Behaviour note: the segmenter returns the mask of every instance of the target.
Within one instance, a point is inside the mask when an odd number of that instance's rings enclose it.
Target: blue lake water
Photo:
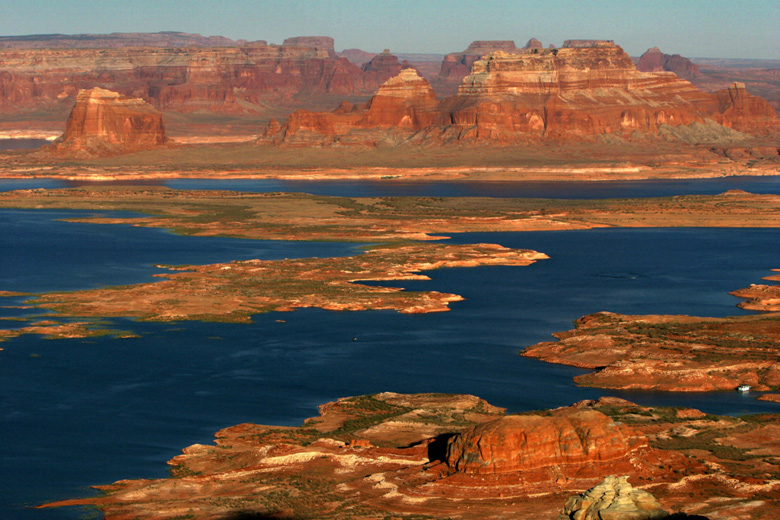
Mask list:
[[[53,179],[0,179],[0,192],[21,189],[44,188],[48,189],[89,185],[162,185],[177,189],[213,189],[252,192],[295,192],[325,195],[357,197],[366,196],[411,196],[506,197],[584,199],[673,196],[683,194],[719,194],[731,189],[741,189],[755,193],[780,193],[780,176],[754,177],[735,176],[711,179],[650,180],[636,181],[479,181],[441,181],[431,182],[396,179],[355,181],[300,181],[269,179],[230,179],[226,180],[204,179],[178,179],[154,181],[116,181],[96,183],[57,180]]]
[[[777,411],[778,407],[735,392],[680,394],[607,391],[574,387],[570,378],[584,371],[519,357],[519,349],[549,339],[552,332],[569,329],[578,316],[602,310],[636,314],[660,313],[720,316],[742,314],[728,292],[757,282],[780,264],[780,230],[742,229],[601,229],[585,231],[461,234],[451,240],[461,243],[489,242],[546,252],[551,258],[526,267],[487,267],[433,271],[430,281],[399,281],[406,289],[454,292],[467,298],[445,313],[403,315],[389,311],[341,312],[310,310],[256,316],[252,324],[154,323],[112,320],[113,327],[136,332],[141,338],[46,340],[28,335],[2,344],[0,355],[0,428],[4,447],[0,472],[0,518],[29,519],[80,518],[80,509],[34,510],[25,507],[46,501],[90,495],[89,485],[129,478],[166,476],[165,462],[190,443],[211,443],[215,430],[243,422],[295,425],[316,413],[316,405],[344,396],[384,391],[472,393],[513,411],[561,406],[610,394],[645,404],[692,406],[714,413]],[[344,244],[268,242],[216,238],[176,237],[162,230],[56,221],[83,212],[5,211],[0,211],[0,290],[48,291],[147,281],[158,271],[152,264],[209,263],[233,259],[344,255],[357,252],[357,246]],[[18,310],[0,308],[0,315],[18,315]],[[20,298],[4,298],[0,304],[18,303]]]

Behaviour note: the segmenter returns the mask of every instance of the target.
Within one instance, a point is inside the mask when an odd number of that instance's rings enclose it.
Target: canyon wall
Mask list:
[[[219,41],[220,46],[197,45],[178,47],[147,45],[145,38],[139,38],[137,47],[112,46],[81,48],[52,46],[43,48],[19,47],[20,42],[7,42],[5,47],[0,43],[0,112],[65,108],[73,105],[78,90],[99,87],[143,99],[159,109],[186,112],[201,110],[226,113],[258,112],[263,110],[263,104],[270,101],[289,100],[299,94],[313,96],[336,95],[345,96],[370,94],[386,79],[387,75],[367,73],[347,59],[338,57],[334,51],[332,37],[299,37],[287,39],[282,45],[268,44],[264,41],[250,42]],[[206,44],[211,39],[195,40]],[[102,45],[103,40],[93,40]]]

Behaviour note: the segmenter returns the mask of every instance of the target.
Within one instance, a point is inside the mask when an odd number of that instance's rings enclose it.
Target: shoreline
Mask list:
[[[589,167],[585,166],[566,168],[512,167],[471,167],[449,168],[424,167],[416,168],[368,167],[322,169],[318,168],[302,168],[294,172],[286,168],[273,170],[258,168],[220,170],[174,171],[148,171],[123,167],[103,168],[56,166],[48,165],[37,168],[29,167],[10,170],[0,170],[0,179],[8,180],[25,179],[59,179],[69,181],[103,182],[184,179],[223,180],[259,180],[266,179],[285,180],[328,181],[361,180],[391,182],[395,180],[413,181],[514,182],[530,181],[553,182],[593,182],[657,180],[710,179],[744,176],[761,177],[780,176],[780,167],[769,165],[765,168],[739,168],[732,165],[710,170],[682,171],[670,168],[663,170],[642,166]]]

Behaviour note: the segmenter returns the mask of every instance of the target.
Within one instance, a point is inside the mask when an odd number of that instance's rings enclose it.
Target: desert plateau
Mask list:
[[[664,5],[579,5],[563,0],[543,6],[499,1],[477,10],[458,3],[319,3],[233,0],[197,7],[132,0],[114,10],[90,0],[77,12],[40,0],[0,12],[0,425],[7,437],[0,480],[0,517],[18,520],[462,519],[639,520],[772,520],[780,517],[780,201],[780,65],[774,12],[754,5],[677,6],[674,32]]]

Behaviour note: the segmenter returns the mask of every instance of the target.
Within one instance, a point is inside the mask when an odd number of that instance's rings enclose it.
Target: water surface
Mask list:
[[[777,406],[734,392],[687,394],[607,391],[574,387],[570,378],[584,371],[520,357],[517,353],[525,346],[550,339],[551,332],[566,330],[582,315],[603,310],[633,314],[663,313],[720,316],[743,314],[728,292],[757,282],[779,264],[780,231],[756,229],[601,229],[584,231],[456,234],[451,241],[462,243],[488,242],[543,251],[552,258],[524,267],[484,267],[433,271],[430,281],[399,281],[406,289],[454,292],[467,298],[444,313],[403,315],[390,311],[332,312],[315,309],[255,316],[253,324],[175,323],[142,323],[121,319],[110,322],[114,327],[135,332],[141,338],[48,340],[28,335],[5,343],[0,354],[0,430],[3,434],[0,517],[19,519],[78,518],[79,509],[29,510],[27,505],[91,494],[87,486],[127,478],[166,476],[165,462],[191,443],[209,443],[218,429],[243,422],[295,425],[316,413],[316,405],[344,396],[384,391],[472,393],[513,412],[567,405],[579,400],[614,394],[643,404],[693,406],[712,413],[735,414],[777,410]],[[175,236],[158,229],[60,222],[56,219],[88,213],[2,210],[0,214],[0,290],[49,291],[148,281],[158,270],[152,264],[209,263],[234,259],[341,255],[356,252],[355,245],[291,242],[275,242]],[[20,311],[0,309],[7,316]]]

